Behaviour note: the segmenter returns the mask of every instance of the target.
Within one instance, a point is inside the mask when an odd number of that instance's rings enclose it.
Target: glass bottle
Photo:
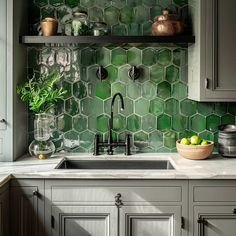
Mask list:
[[[34,139],[29,146],[29,151],[30,155],[36,157],[40,159],[45,159],[50,157],[55,151],[55,146],[51,140],[50,139],[54,125],[54,116],[50,114],[42,113],[35,115],[34,126]]]
[[[74,36],[83,35],[89,35],[90,31],[88,17],[87,12],[79,11],[80,12],[75,12],[73,13],[72,28],[72,32]]]

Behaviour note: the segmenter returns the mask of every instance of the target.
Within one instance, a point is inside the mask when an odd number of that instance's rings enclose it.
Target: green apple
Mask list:
[[[201,145],[208,145],[208,141],[206,140],[202,140]]]
[[[190,144],[190,142],[188,138],[182,138],[180,142],[181,144],[188,145]]]
[[[199,145],[201,142],[201,138],[197,135],[193,135],[190,139],[190,143],[193,145]]]

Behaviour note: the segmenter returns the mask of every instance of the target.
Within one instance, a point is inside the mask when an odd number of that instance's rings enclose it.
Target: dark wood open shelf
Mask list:
[[[176,36],[51,36],[47,37],[43,36],[21,36],[20,38],[20,42],[24,44],[101,44],[116,43],[120,44],[127,43],[162,43],[185,44],[190,44],[195,43],[195,36],[185,35],[180,35]]]

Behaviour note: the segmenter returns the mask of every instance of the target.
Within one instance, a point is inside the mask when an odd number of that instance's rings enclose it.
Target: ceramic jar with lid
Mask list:
[[[169,13],[168,9],[164,9],[166,10],[163,10],[163,15],[155,17],[154,22],[152,26],[152,35],[157,36],[173,36],[182,33],[184,29],[184,25],[177,14],[169,14]]]
[[[74,36],[83,35],[89,35],[90,32],[89,23],[87,12],[82,11],[78,11],[73,13],[72,28],[72,33]]]
[[[236,125],[231,124],[233,125],[227,124],[229,125],[223,125],[219,126],[218,141],[218,149],[220,154],[225,157],[236,157]]]

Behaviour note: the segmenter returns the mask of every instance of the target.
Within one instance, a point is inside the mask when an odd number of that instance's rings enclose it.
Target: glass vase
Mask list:
[[[46,159],[50,157],[55,151],[55,146],[51,140],[50,139],[54,125],[54,116],[50,114],[42,113],[35,115],[34,126],[34,139],[29,146],[29,151],[30,155],[38,158],[39,159]]]

